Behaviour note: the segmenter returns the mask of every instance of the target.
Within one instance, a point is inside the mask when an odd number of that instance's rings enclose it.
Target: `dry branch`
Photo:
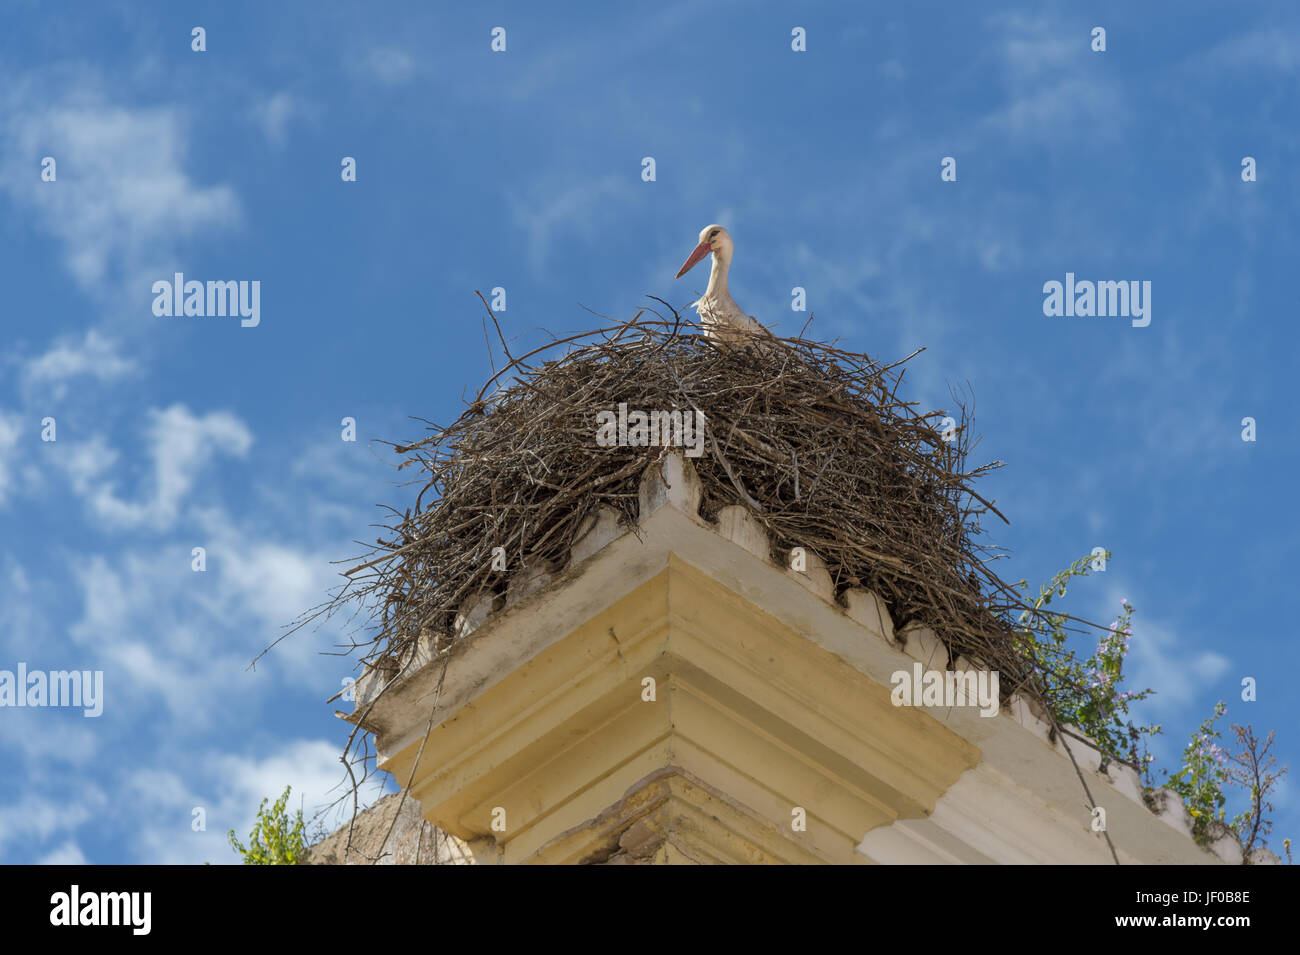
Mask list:
[[[915,619],[936,631],[954,658],[963,654],[1001,672],[1004,694],[1024,686],[1032,674],[1013,646],[1011,614],[1024,609],[1016,592],[989,570],[990,550],[980,541],[980,515],[1000,512],[971,486],[973,480],[1002,462],[966,469],[970,425],[960,404],[951,413],[958,425],[950,441],[936,430],[937,412],[920,414],[897,396],[906,359],[887,365],[824,343],[796,338],[761,347],[721,347],[709,338],[681,333],[690,324],[643,308],[632,321],[554,340],[500,367],[456,422],[394,447],[403,468],[418,471],[416,506],[389,525],[373,550],[354,559],[345,599],[369,605],[372,625],[362,658],[373,667],[404,659],[422,634],[444,647],[453,642],[455,618],[470,601],[502,593],[510,574],[491,570],[493,548],[504,547],[511,569],[542,564],[563,566],[578,535],[600,505],[613,507],[634,527],[640,474],[661,451],[656,447],[601,447],[596,443],[597,413],[626,406],[646,411],[701,410],[708,420],[707,455],[693,460],[703,485],[702,516],[711,520],[724,505],[743,504],[770,531],[776,551],[804,547],[825,561],[838,592],[864,586],[883,596],[898,627]]]

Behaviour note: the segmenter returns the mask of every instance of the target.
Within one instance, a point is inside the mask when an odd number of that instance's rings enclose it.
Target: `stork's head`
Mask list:
[[[700,232],[699,243],[675,277],[679,278],[692,268],[707,255],[712,252],[725,264],[730,262],[734,248],[732,240],[726,229],[718,225],[714,224],[706,227]]]

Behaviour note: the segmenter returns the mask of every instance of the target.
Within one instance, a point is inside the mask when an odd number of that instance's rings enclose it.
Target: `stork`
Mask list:
[[[712,251],[713,259],[708,286],[703,296],[693,304],[697,309],[705,335],[721,343],[750,342],[757,338],[773,338],[772,334],[755,319],[745,313],[729,294],[727,277],[734,250],[732,238],[724,227],[714,224],[706,227],[699,233],[699,243],[675,277],[680,278]]]

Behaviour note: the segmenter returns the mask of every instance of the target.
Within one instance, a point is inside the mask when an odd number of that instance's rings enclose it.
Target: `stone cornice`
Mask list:
[[[461,636],[442,654],[423,644],[396,671],[368,673],[358,684],[356,711],[375,734],[381,767],[405,783],[424,740],[412,788],[426,818],[503,862],[655,861],[1110,862],[1072,766],[1029,701],[1018,697],[992,719],[971,708],[894,707],[889,701],[890,676],[917,659],[938,670],[948,665],[946,648],[917,624],[896,633],[884,601],[862,589],[832,598],[829,576],[811,553],[806,573],[797,573],[775,563],[766,532],[740,508],[724,508],[713,525],[698,516],[699,487],[690,464],[674,452],[648,471],[641,487],[641,522],[633,534],[606,511],[594,518],[565,569],[533,568],[509,588],[503,608],[480,602],[461,614]],[[1219,862],[1183,832],[1181,800],[1157,817],[1145,805],[1130,768],[1099,773],[1094,753],[1077,741],[1072,747],[1124,862]],[[656,702],[641,699],[646,678],[655,680]],[[790,826],[799,809],[808,816],[805,832]],[[493,830],[494,813],[504,815],[504,830]]]

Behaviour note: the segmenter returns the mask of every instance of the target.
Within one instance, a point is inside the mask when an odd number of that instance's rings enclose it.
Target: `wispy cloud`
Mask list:
[[[1283,25],[1271,25],[1225,39],[1196,60],[1203,70],[1217,68],[1243,69],[1253,73],[1265,70],[1290,74],[1300,69],[1300,30]]]
[[[527,234],[529,260],[534,270],[543,272],[550,258],[552,244],[560,238],[571,238],[585,234],[591,244],[598,240],[596,223],[609,219],[611,203],[631,198],[629,181],[610,174],[593,181],[584,181],[555,192],[535,190],[528,197],[515,199],[514,206],[516,221]]]
[[[23,432],[24,421],[18,414],[0,409],[0,505],[5,504],[15,480],[13,471],[17,463],[17,447]]]
[[[1079,148],[1078,130],[1086,128],[1088,144],[1119,140],[1132,115],[1115,75],[1089,69],[1089,57],[1109,55],[1091,52],[1089,34],[1075,24],[1042,16],[996,13],[989,17],[988,26],[991,36],[1002,38],[997,63],[1005,100],[981,121],[994,134],[1015,137],[1017,141],[1065,150]]]
[[[419,69],[416,59],[409,52],[394,46],[381,46],[370,49],[353,62],[354,67],[371,78],[386,86],[400,86],[409,83],[417,76]]]
[[[75,841],[67,840],[52,851],[45,854],[38,860],[37,865],[87,865],[87,859]]]
[[[137,370],[138,366],[135,361],[122,355],[117,342],[91,327],[78,342],[75,337],[63,337],[43,354],[26,362],[21,370],[24,393],[30,403],[42,398],[60,401],[66,396],[70,383],[77,378],[88,377],[102,383],[109,382],[122,378]]]
[[[184,777],[169,769],[142,767],[123,781],[123,792],[133,800],[139,858],[154,864],[193,864],[203,861],[232,864],[240,861],[228,845],[226,832],[231,828],[245,845],[261,800],[276,801],[287,786],[291,788],[289,814],[301,808],[310,829],[316,821],[328,831],[344,823],[351,811],[351,799],[333,809],[329,808],[344,791],[340,785],[346,778],[337,745],[326,740],[285,740],[256,755],[218,750],[204,751],[200,771]],[[367,782],[359,791],[359,805],[365,807],[382,793],[378,786]],[[195,808],[203,810],[204,830],[194,829]]]
[[[1164,714],[1173,713],[1191,704],[1229,670],[1230,662],[1226,656],[1211,650],[1197,650],[1178,638],[1171,629],[1144,616],[1135,620],[1130,655],[1131,670],[1126,676],[1126,684],[1135,689],[1153,688],[1156,692],[1142,705],[1153,712]]]
[[[254,104],[251,111],[252,117],[272,145],[278,148],[282,147],[287,143],[289,123],[297,116],[301,115],[303,108],[299,100],[288,91],[280,91]]]
[[[93,817],[105,802],[104,794],[97,786],[87,785],[82,788],[82,796],[74,801],[65,801],[49,798],[30,792],[24,794],[13,803],[0,804],[0,853],[7,853],[19,840],[36,845],[52,836],[70,833]]]
[[[184,169],[189,143],[185,114],[172,107],[130,107],[116,104],[90,85],[51,91],[35,78],[9,78],[8,92],[0,100],[0,187],[37,227],[61,241],[69,271],[84,288],[101,293],[121,288],[112,279],[131,281],[143,273],[168,269],[181,241],[238,224],[241,214],[239,202],[229,185],[198,186]],[[47,155],[57,162],[57,181],[42,182],[39,161]]]
[[[110,527],[168,529],[175,523],[181,506],[201,472],[217,455],[245,456],[252,443],[252,434],[240,419],[227,412],[211,412],[199,417],[182,404],[148,411],[147,455],[152,464],[152,486],[137,501],[120,497],[112,473],[119,455],[100,437],[72,447],[59,459],[78,494],[87,502],[91,513]]]

